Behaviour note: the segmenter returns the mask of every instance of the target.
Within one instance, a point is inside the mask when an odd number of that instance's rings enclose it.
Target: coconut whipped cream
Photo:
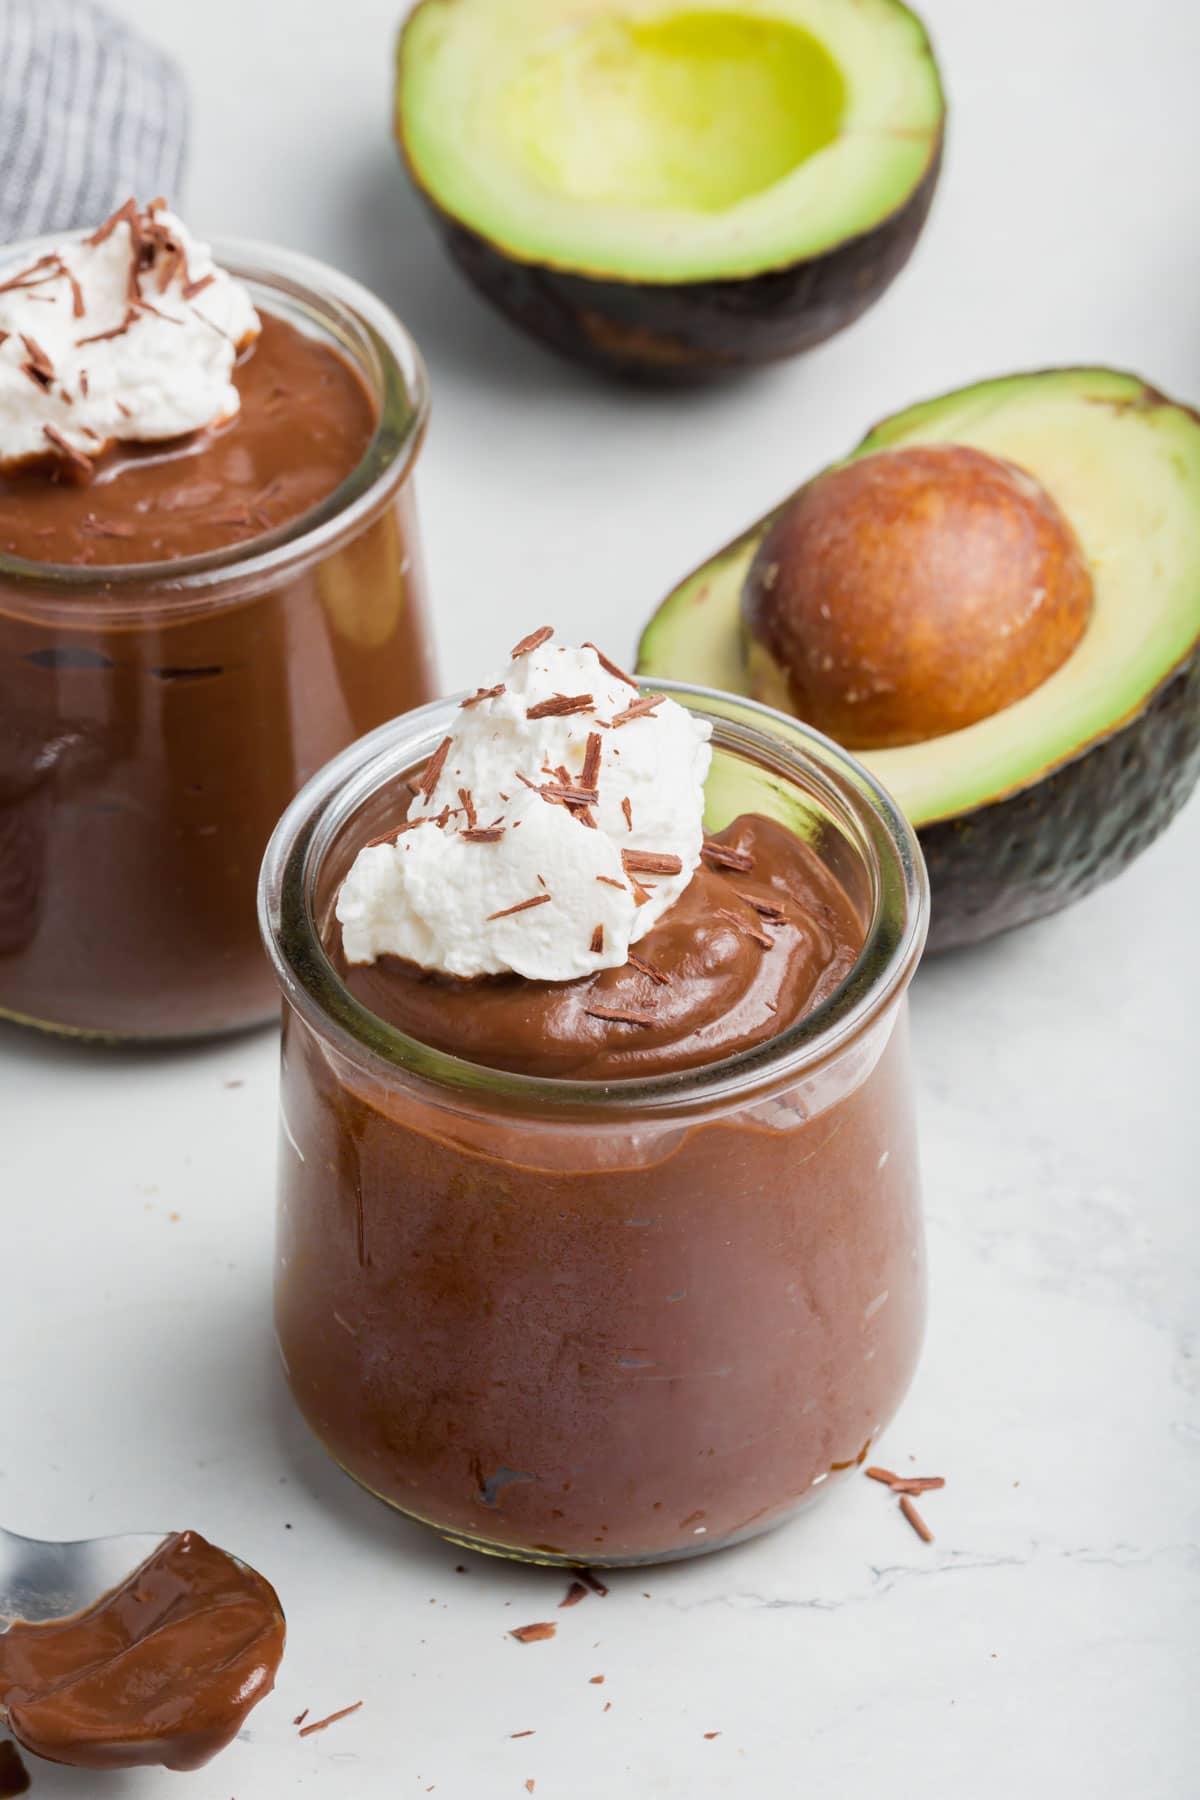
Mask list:
[[[87,238],[64,241],[23,266],[4,271],[0,286],[0,463],[57,456],[87,474],[89,462],[117,441],[150,442],[172,438],[228,420],[238,411],[239,396],[231,378],[238,351],[259,333],[259,321],[246,288],[215,264],[210,249],[193,238],[178,217],[157,201],[142,210],[131,199]]]
[[[664,695],[641,696],[635,684],[593,648],[554,645],[545,627],[515,647],[509,667],[462,702],[453,730],[439,743],[420,778],[406,820],[395,835],[360,850],[339,891],[335,909],[347,962],[364,965],[388,954],[458,978],[512,972],[534,980],[565,981],[624,964],[629,950],[670,908],[687,887],[700,860],[710,727]]]

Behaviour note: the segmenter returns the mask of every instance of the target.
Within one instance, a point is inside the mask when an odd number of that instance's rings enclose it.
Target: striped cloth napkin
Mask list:
[[[90,0],[0,0],[0,245],[46,232],[95,225],[132,193],[147,199],[161,193],[174,200],[180,189],[187,128],[187,93],[176,65],[115,16]]]

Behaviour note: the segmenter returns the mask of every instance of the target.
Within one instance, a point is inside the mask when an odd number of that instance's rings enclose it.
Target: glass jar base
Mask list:
[[[755,1521],[728,1535],[701,1543],[639,1553],[606,1554],[602,1549],[583,1555],[543,1548],[517,1545],[444,1526],[386,1496],[356,1474],[322,1443],[322,1447],[347,1478],[402,1518],[430,1530],[455,1548],[519,1564],[571,1570],[590,1568],[599,1570],[644,1567],[696,1559],[768,1534],[795,1520],[829,1489],[828,1481],[781,1511],[764,1520]]]
[[[36,1032],[42,1036],[87,1045],[115,1048],[124,1045],[144,1047],[196,1044],[260,1030],[278,1022],[279,1010],[276,1003],[250,1018],[229,1024],[158,1032],[114,1031],[71,1025],[63,1022],[41,1019],[0,1005],[0,1022]]]

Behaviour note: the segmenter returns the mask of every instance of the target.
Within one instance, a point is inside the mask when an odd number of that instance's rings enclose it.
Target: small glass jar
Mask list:
[[[217,259],[248,285],[256,305],[331,345],[358,368],[377,405],[377,429],[362,461],[318,507],[248,542],[176,561],[96,567],[41,563],[0,555],[0,1015],[60,1032],[133,1039],[190,1036],[241,1028],[274,1015],[278,997],[255,923],[255,884],[263,850],[281,811],[303,783],[342,747],[435,691],[411,476],[429,411],[426,376],[414,344],[390,311],[357,283],[308,258],[262,245],[217,245]],[[4,252],[21,266],[46,249],[47,239]]]
[[[384,727],[337,759],[296,798],[269,845],[260,890],[261,921],[284,995],[276,1324],[290,1389],[314,1432],[349,1474],[393,1506],[473,1549],[548,1563],[616,1565],[680,1557],[735,1542],[781,1522],[862,1461],[909,1386],[923,1333],[926,1280],[904,995],[926,938],[927,892],[920,850],[894,803],[857,762],[816,733],[752,703],[666,681],[654,685],[714,725],[705,827],[714,832],[747,811],[775,816],[814,844],[862,914],[866,942],[851,975],[825,1004],[766,1044],[702,1069],[604,1085],[512,1075],[468,1064],[412,1040],[361,1008],[337,976],[321,940],[339,883],[358,845],[395,809],[388,790],[418,768],[453,725],[454,702],[440,702]]]

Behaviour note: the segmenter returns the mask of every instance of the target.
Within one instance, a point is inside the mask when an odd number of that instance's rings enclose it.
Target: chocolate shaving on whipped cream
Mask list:
[[[0,469],[46,458],[48,444],[68,462],[72,451],[96,458],[117,442],[148,443],[177,438],[229,420],[241,404],[232,376],[237,353],[257,336],[260,323],[246,288],[214,263],[208,247],[192,239],[185,226],[158,201],[142,209],[131,198],[88,236],[68,239],[0,282]]]
[[[362,848],[338,892],[335,908],[347,964],[372,963],[385,954],[446,975],[465,978],[510,972],[532,980],[566,981],[625,964],[629,950],[683,893],[700,861],[709,726],[659,694],[627,720],[619,747],[597,727],[591,711],[629,712],[624,676],[608,672],[594,649],[557,645],[545,627],[520,640],[509,667],[461,701],[452,727],[414,783],[409,818],[431,818],[441,829]],[[493,846],[487,855],[456,855],[458,839]]]

